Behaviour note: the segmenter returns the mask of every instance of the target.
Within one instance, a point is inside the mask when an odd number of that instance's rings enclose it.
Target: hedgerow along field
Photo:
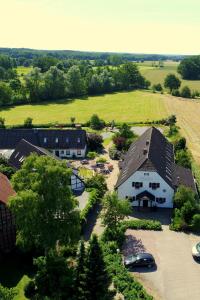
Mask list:
[[[8,107],[0,109],[0,116],[4,118],[6,125],[11,125],[22,124],[27,117],[33,118],[33,123],[38,124],[44,124],[57,122],[60,123],[70,123],[70,118],[75,117],[77,122],[85,123],[89,120],[92,114],[96,113],[103,119],[108,122],[114,120],[117,122],[144,122],[156,120],[159,120],[168,116],[163,99],[165,96],[144,91],[133,91],[131,92],[117,93],[91,97],[84,99],[63,100],[55,102],[55,101],[45,103],[30,105],[23,105],[12,107]]]
[[[139,68],[143,76],[151,82],[151,84],[154,84],[161,83],[163,86],[165,77],[170,73],[174,74],[180,78],[182,82],[181,86],[185,86],[185,85],[189,86],[192,90],[196,91],[200,91],[200,80],[182,80],[181,75],[177,73],[177,68],[179,64],[178,62],[170,61],[164,61],[164,67],[160,68],[158,67],[152,66],[153,62],[152,61],[148,61],[143,63],[138,63]],[[158,62],[154,62],[157,64],[158,66]]]

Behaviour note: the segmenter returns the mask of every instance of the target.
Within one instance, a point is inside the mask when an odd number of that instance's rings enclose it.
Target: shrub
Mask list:
[[[91,159],[95,159],[95,158],[98,154],[95,152],[88,152],[87,155],[88,158]]]
[[[162,85],[159,83],[158,84],[154,84],[152,87],[153,91],[161,91],[159,92],[163,91]]]
[[[171,93],[172,95],[173,96],[180,97],[180,93],[178,89],[174,89],[174,91],[173,89]]]
[[[105,157],[102,156],[100,157],[95,161],[98,163],[106,163],[107,161]]]
[[[5,118],[0,117],[0,128],[5,128]]]
[[[191,91],[189,87],[188,86],[184,86],[181,90],[180,95],[182,96],[180,97],[187,98],[191,98]]]
[[[162,226],[160,222],[155,220],[147,220],[144,219],[140,220],[132,220],[124,221],[122,222],[122,226],[126,229],[134,229],[139,230],[137,229],[150,230],[160,231],[162,230]]]
[[[180,138],[180,139],[175,142],[174,147],[176,153],[179,149],[180,150],[186,149],[186,139],[183,137]]]
[[[33,120],[33,119],[29,117],[25,119],[24,122],[24,127],[27,128],[32,128],[33,126],[32,122]]]
[[[191,169],[191,163],[192,165],[191,157],[187,150],[185,149],[181,149],[183,150],[180,150],[176,152],[176,156],[175,160],[177,164],[183,167]]]
[[[109,157],[114,160],[119,160],[121,156],[121,152],[118,150],[117,150],[115,146],[113,146],[109,148]]]
[[[91,151],[96,151],[102,148],[103,140],[102,136],[98,134],[94,133],[90,133],[89,135],[88,133],[88,146]]]
[[[103,129],[105,125],[105,121],[101,120],[97,114],[96,114],[92,115],[92,116],[89,122],[90,124],[90,126],[92,129],[99,130]]]
[[[105,179],[105,177],[103,175],[99,174],[96,175],[90,178],[86,181],[86,187],[89,188],[93,188],[97,190],[98,194],[99,197],[103,197],[104,194],[107,190],[107,185]]]
[[[192,217],[192,221],[191,225],[193,230],[197,232],[199,232],[200,230],[200,214],[196,214]]]

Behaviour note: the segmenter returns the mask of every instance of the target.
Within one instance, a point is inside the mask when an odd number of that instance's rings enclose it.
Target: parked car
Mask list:
[[[101,169],[100,172],[102,174],[109,174],[111,172],[107,169]]]
[[[81,161],[81,164],[84,165],[89,164],[89,161],[85,159]]]
[[[150,268],[154,266],[155,266],[155,262],[154,258],[151,254],[147,253],[139,253],[136,255],[131,255],[124,258],[124,263],[125,267],[129,268],[138,267],[146,267]]]
[[[200,242],[198,243],[194,246],[193,245],[192,252],[193,257],[199,260],[200,260]]]
[[[104,163],[96,163],[96,166],[99,168],[104,168],[104,166],[105,168]]]

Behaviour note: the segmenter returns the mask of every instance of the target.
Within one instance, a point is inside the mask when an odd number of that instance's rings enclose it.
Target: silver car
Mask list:
[[[200,260],[200,242],[198,243],[194,246],[193,245],[192,252],[193,257]]]

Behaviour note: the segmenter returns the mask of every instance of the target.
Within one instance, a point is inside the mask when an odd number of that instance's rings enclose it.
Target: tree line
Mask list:
[[[41,101],[53,100],[100,94],[110,92],[141,88],[147,88],[151,84],[141,74],[135,64],[131,63],[127,63],[111,68],[107,66],[103,67],[93,67],[91,64],[84,61],[73,64],[73,62],[58,62],[54,59],[42,60],[39,59],[33,69],[26,76],[25,74],[22,81],[16,73],[12,80],[5,80],[0,82],[0,106],[13,105],[24,103],[33,103]]]

